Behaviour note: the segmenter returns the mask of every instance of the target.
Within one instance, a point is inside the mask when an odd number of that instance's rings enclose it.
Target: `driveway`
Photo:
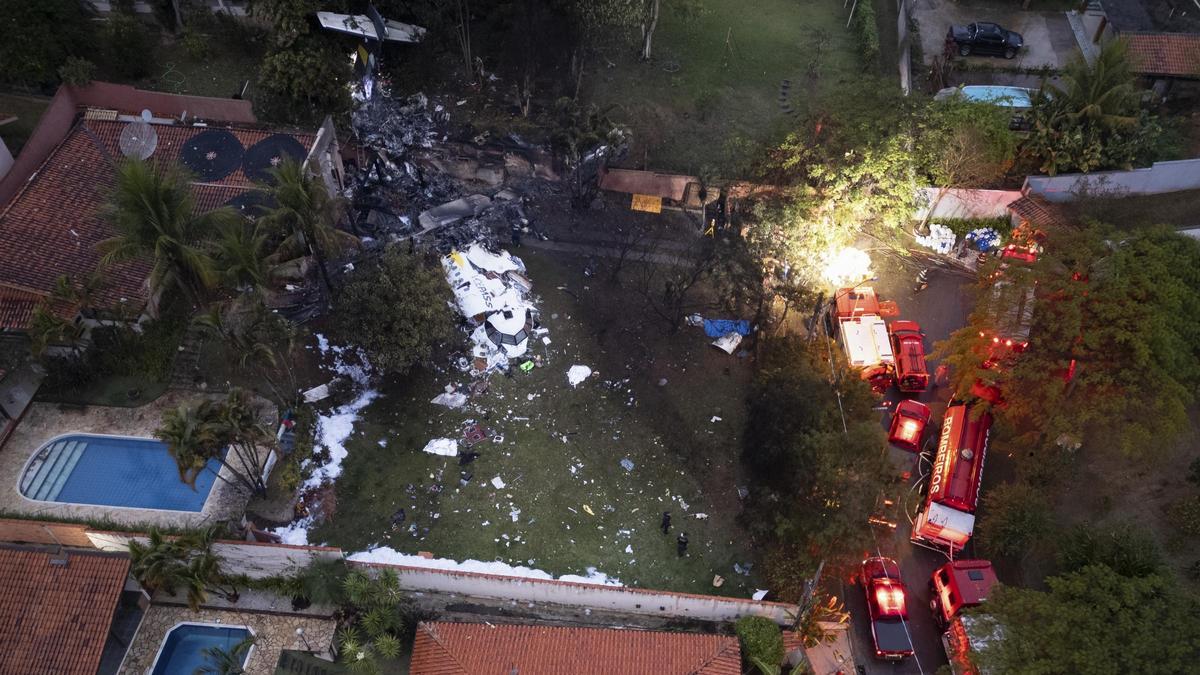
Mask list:
[[[852,618],[851,635],[857,664],[867,672],[885,675],[915,674],[931,675],[947,662],[940,641],[941,632],[937,628],[929,609],[930,593],[927,584],[934,570],[948,560],[944,554],[913,545],[909,540],[910,528],[909,516],[915,511],[919,498],[920,477],[927,471],[916,465],[916,455],[892,448],[894,463],[909,465],[914,475],[910,481],[897,484],[891,496],[896,504],[886,516],[898,525],[893,531],[883,527],[875,529],[876,554],[891,557],[900,563],[902,577],[908,588],[909,631],[916,657],[896,663],[879,661],[872,658],[873,648],[866,605],[861,589],[845,581],[842,594]],[[971,307],[971,295],[962,288],[972,280],[963,274],[936,269],[931,272],[929,286],[924,292],[913,294],[916,267],[876,259],[878,279],[872,284],[883,298],[895,301],[899,305],[900,317],[917,321],[925,332],[927,350],[965,323]],[[946,405],[946,392],[934,390],[923,393],[919,398],[931,406],[935,420],[940,420]],[[937,438],[937,427],[932,425],[926,438]],[[881,424],[888,422],[888,413],[880,412]],[[929,367],[931,371],[937,366],[931,361]],[[894,390],[888,398],[896,400]],[[969,546],[965,558],[972,554]]]
[[[943,54],[945,36],[950,24],[967,24],[978,21],[993,22],[1023,35],[1025,46],[1014,60],[985,56],[955,57],[956,61],[968,68],[981,67],[1010,70],[1031,69],[1047,66],[1053,70],[1061,70],[1079,51],[1074,33],[1065,13],[1026,11],[1003,5],[966,5],[948,0],[913,0],[913,14],[919,26],[922,51],[927,65]]]

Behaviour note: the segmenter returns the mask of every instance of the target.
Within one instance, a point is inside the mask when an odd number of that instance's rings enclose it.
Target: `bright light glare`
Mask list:
[[[903,613],[905,607],[904,598],[904,592],[900,587],[890,586],[880,586],[875,589],[876,602],[880,610],[881,614],[887,615]]]
[[[865,252],[849,246],[836,251],[832,250],[826,253],[822,272],[823,278],[836,288],[847,285],[858,283],[871,275],[871,261],[869,255]]]
[[[898,436],[902,439],[909,442],[915,442],[917,437],[918,425],[917,421],[910,419],[904,419],[901,423]]]

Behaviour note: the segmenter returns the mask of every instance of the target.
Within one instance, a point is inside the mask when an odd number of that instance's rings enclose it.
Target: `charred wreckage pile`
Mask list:
[[[444,104],[431,104],[422,93],[399,100],[382,93],[362,103],[351,117],[359,148],[359,163],[348,168],[347,196],[353,207],[355,229],[370,249],[407,239],[413,248],[438,252],[458,310],[466,322],[471,343],[470,356],[460,358],[457,366],[478,376],[509,368],[509,360],[525,356],[530,338],[545,335],[523,262],[500,247],[502,242],[519,243],[523,235],[545,238],[526,214],[530,196],[556,192],[558,179],[552,154],[515,136],[499,141],[459,134],[460,141],[450,132],[450,116]]]

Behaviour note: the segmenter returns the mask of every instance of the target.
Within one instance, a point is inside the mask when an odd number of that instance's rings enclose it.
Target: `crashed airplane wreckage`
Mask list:
[[[539,326],[537,308],[531,297],[532,284],[526,275],[525,266],[521,260],[505,251],[494,254],[477,241],[462,251],[455,249],[442,258],[442,265],[459,311],[472,327],[470,335],[472,358],[468,366],[477,375],[508,369],[510,360],[527,354],[529,338],[536,332],[543,335],[546,331]]]

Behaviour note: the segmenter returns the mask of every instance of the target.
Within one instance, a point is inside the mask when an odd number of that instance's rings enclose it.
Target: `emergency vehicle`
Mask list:
[[[869,382],[874,391],[881,393],[890,387],[895,377],[895,359],[884,315],[894,316],[897,312],[894,303],[881,302],[872,287],[860,286],[838,290],[835,304],[838,335],[850,366],[859,370],[863,379]]]
[[[948,563],[936,570],[930,580],[931,599],[930,605],[936,623],[943,631],[942,642],[953,673],[957,675],[978,674],[979,670],[972,664],[970,656],[973,648],[978,651],[994,633],[998,635],[1000,630],[985,626],[988,622],[981,617],[961,615],[962,610],[984,604],[990,592],[998,581],[991,563],[985,560],[960,560]]]
[[[905,393],[918,393],[928,389],[930,377],[926,367],[925,351],[921,329],[917,322],[906,320],[895,320],[888,325],[896,364],[896,378],[898,390]]]
[[[925,499],[913,525],[911,540],[915,543],[941,550],[948,550],[953,557],[972,537],[992,417],[987,413],[976,415],[970,404],[952,403],[946,411],[936,454],[930,475]]]

